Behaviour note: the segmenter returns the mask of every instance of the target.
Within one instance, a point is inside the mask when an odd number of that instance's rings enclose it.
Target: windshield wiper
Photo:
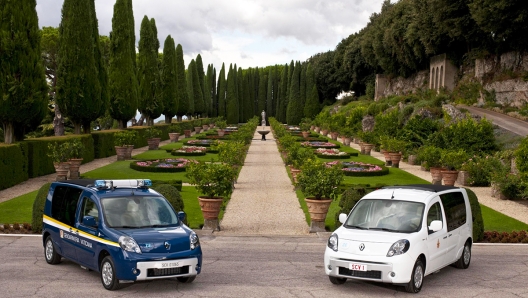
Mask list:
[[[354,228],[363,230],[367,230],[369,229],[368,227],[364,227],[356,225],[345,225],[346,228]]]
[[[393,232],[400,232],[399,230],[384,228],[378,228],[373,227],[369,229],[374,230],[379,230]]]
[[[136,226],[115,226],[112,228],[119,228],[134,229],[139,227]]]

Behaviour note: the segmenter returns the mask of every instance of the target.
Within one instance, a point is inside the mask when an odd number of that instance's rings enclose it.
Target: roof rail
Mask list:
[[[427,191],[432,192],[438,192],[442,191],[455,189],[459,189],[458,187],[441,185],[425,184],[412,184],[410,185],[404,185],[386,186],[381,188],[384,189],[410,189]]]

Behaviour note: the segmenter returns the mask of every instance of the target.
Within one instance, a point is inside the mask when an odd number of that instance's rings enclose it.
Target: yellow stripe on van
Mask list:
[[[110,241],[90,234],[65,224],[50,217],[45,215],[43,215],[43,222],[52,226],[56,227],[65,231],[69,233],[75,233],[81,236],[97,242],[117,247],[121,247],[120,246],[117,242]]]

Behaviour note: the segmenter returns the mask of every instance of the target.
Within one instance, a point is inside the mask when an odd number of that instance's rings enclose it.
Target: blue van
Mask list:
[[[50,264],[58,264],[63,257],[80,264],[82,268],[99,272],[103,286],[108,290],[118,290],[121,284],[137,281],[167,278],[177,278],[180,282],[191,283],[200,272],[202,263],[202,253],[198,237],[192,230],[183,223],[186,214],[182,211],[176,213],[170,203],[160,194],[148,187],[152,185],[151,180],[96,180],[82,179],[57,182],[51,184],[45,205],[43,219],[43,243],[46,262]]]

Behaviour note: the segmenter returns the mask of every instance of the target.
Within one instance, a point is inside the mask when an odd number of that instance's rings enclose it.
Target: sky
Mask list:
[[[141,21],[145,15],[156,20],[161,49],[166,38],[170,33],[176,44],[182,44],[186,65],[200,53],[205,66],[211,63],[217,68],[217,74],[223,62],[228,66],[231,62],[241,68],[258,67],[288,63],[292,60],[297,61],[304,61],[316,54],[334,49],[341,40],[365,27],[371,14],[380,11],[383,0],[133,0],[136,37],[136,45],[139,40],[139,32]],[[61,21],[61,9],[64,0],[37,0],[37,9],[40,27],[47,26],[58,27]],[[114,0],[95,0],[100,35],[109,35],[112,25]]]

